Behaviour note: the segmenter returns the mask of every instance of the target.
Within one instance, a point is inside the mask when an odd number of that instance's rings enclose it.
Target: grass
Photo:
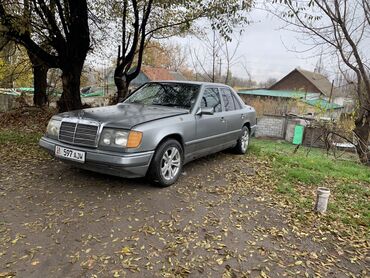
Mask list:
[[[0,130],[0,144],[13,144],[22,145],[37,144],[37,143],[40,138],[42,134],[35,132],[27,133],[20,131],[4,130]]]
[[[344,178],[353,179],[359,181],[370,182],[370,169],[357,163],[356,161],[346,160],[336,160],[332,157],[327,155],[322,149],[313,149],[307,156],[307,148],[301,147],[295,155],[293,152],[295,146],[285,142],[264,140],[255,140],[251,146],[251,152],[258,155],[271,157],[274,167],[279,171],[285,181],[292,182],[297,181],[309,184],[317,184],[330,177],[337,178]]]
[[[42,135],[42,132],[27,132],[19,130],[0,129],[0,146],[1,144],[0,152],[0,156],[2,160],[7,162],[16,163],[25,160],[35,159],[38,160],[48,158],[47,154],[38,146],[38,142]]]
[[[255,139],[251,145],[250,150],[252,154],[269,159],[272,165],[274,175],[277,180],[275,190],[277,194],[281,194],[287,200],[294,204],[297,209],[297,217],[302,217],[307,210],[311,210],[314,203],[315,191],[318,186],[330,187],[331,195],[329,201],[328,211],[325,217],[328,221],[339,221],[348,226],[356,228],[363,227],[370,228],[370,169],[356,162],[356,157],[352,154],[346,155],[346,160],[336,160],[332,157],[326,155],[326,152],[320,149],[312,149],[307,156],[308,149],[304,147],[300,147],[296,154],[293,153],[295,146],[286,142]]]

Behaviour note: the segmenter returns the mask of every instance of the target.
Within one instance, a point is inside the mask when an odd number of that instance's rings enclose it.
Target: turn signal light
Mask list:
[[[129,148],[136,148],[141,144],[142,138],[142,132],[136,131],[130,131],[129,134],[127,143],[126,147]]]

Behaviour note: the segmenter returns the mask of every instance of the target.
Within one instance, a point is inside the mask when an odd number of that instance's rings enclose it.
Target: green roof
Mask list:
[[[34,88],[30,87],[19,87],[21,88],[17,88],[15,89],[21,91],[26,92],[32,92],[33,93],[34,92]]]
[[[1,89],[0,92],[0,94],[11,95],[15,96],[19,96],[20,94],[16,92],[12,89]]]
[[[242,90],[237,93],[244,95],[249,95],[269,97],[292,98],[301,99],[305,103],[309,105],[321,108],[327,110],[343,108],[343,106],[333,103],[328,102],[324,99],[319,98],[320,94],[316,93],[307,93],[298,91],[278,90],[258,89],[253,90]]]
[[[279,90],[257,89],[255,90],[242,90],[238,92],[239,94],[246,95],[251,95],[262,96],[271,97],[292,98],[301,98],[317,96],[320,94],[312,93],[308,93],[296,91],[280,90]]]
[[[102,90],[97,90],[97,91],[90,93],[81,94],[81,97],[91,97],[104,96],[104,91]]]
[[[302,101],[310,105],[321,108],[322,109],[329,110],[334,109],[338,109],[343,108],[343,106],[333,103],[331,103],[323,99],[313,99],[309,100],[304,100]]]

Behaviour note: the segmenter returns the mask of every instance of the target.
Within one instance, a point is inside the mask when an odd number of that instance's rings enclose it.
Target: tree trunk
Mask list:
[[[368,148],[369,135],[370,131],[370,113],[367,111],[363,109],[364,110],[360,111],[359,115],[355,121],[355,125],[354,132],[357,136],[356,150],[359,157],[361,163],[368,165],[370,165],[370,152]]]
[[[46,105],[48,100],[47,95],[47,79],[48,67],[44,65],[33,65],[33,69],[34,81],[33,80],[34,88],[34,92],[33,101],[35,106],[42,107]]]
[[[115,103],[118,103],[122,101],[128,96],[129,90],[129,84],[126,79],[125,76],[116,69],[114,77],[114,80],[117,90],[115,101]]]
[[[47,75],[49,68],[46,64],[35,55],[28,51],[27,52],[28,56],[32,64],[33,72],[34,80],[33,78],[34,92],[33,101],[35,106],[41,107],[47,104]]]
[[[80,79],[82,71],[83,63],[80,65],[76,64],[71,64],[65,68],[62,69],[62,78],[63,92],[57,104],[59,111],[62,112],[81,109],[82,105],[80,93]]]

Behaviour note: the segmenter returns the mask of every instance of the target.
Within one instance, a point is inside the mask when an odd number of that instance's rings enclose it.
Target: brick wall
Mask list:
[[[265,115],[260,118],[258,118],[258,121],[256,133],[256,137],[265,137],[280,138],[284,138],[285,122],[285,117],[279,116],[269,115]]]
[[[283,139],[288,142],[292,142],[293,139],[295,126],[299,124],[304,126],[304,133],[303,140],[302,144],[306,146],[325,148],[325,143],[321,137],[323,134],[324,130],[319,127],[314,125],[314,120],[306,118],[306,119],[290,116],[268,115],[264,115],[258,118],[257,128],[255,136],[258,137],[265,137],[270,138]],[[348,143],[341,138],[337,136],[333,136],[332,139],[335,142],[344,143]]]

